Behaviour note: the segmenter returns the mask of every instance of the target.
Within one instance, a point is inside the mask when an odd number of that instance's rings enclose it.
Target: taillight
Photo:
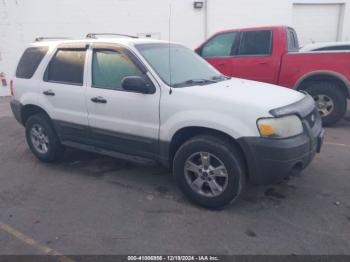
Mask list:
[[[10,92],[11,96],[14,96],[14,91],[13,80],[10,80]]]
[[[4,87],[8,86],[7,85],[7,83],[4,72],[2,72],[0,73],[0,77],[1,85]]]

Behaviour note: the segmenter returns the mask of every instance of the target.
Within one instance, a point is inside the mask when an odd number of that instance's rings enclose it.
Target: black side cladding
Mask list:
[[[11,109],[16,120],[22,125],[24,124],[23,121],[21,113],[22,111],[22,107],[23,107],[21,103],[18,101],[14,99],[13,98],[10,102]]]

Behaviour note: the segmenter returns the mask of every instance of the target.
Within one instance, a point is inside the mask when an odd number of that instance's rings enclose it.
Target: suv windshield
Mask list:
[[[221,74],[204,60],[191,50],[183,46],[175,44],[160,43],[146,44],[136,45],[137,49],[151,66],[158,74],[167,85],[174,87],[182,87],[194,85],[205,85],[225,80],[229,78]]]

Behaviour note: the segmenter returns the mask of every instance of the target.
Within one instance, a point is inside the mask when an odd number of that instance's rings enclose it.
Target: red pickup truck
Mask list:
[[[299,45],[296,33],[294,29],[286,26],[273,26],[271,27],[248,28],[224,31],[217,33],[211,37],[199,47],[195,51],[225,75],[270,83],[299,90],[303,90],[311,94],[315,100],[324,125],[330,125],[336,122],[342,118],[346,112],[347,105],[347,101],[350,97],[350,51],[323,51],[303,52],[299,51]]]

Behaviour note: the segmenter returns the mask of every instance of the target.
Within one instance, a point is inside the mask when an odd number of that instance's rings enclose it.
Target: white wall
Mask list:
[[[292,25],[292,9],[293,3],[345,3],[344,17],[342,35],[342,40],[350,40],[350,0],[232,0],[208,0],[208,25],[207,32],[205,32],[205,10],[194,10],[193,5],[194,0],[51,0],[0,0],[0,72],[4,72],[9,76],[13,71],[19,56],[27,43],[32,41],[36,36],[65,36],[77,38],[82,37],[89,32],[113,32],[133,34],[144,33],[160,33],[160,39],[169,39],[169,26],[170,2],[172,7],[171,26],[171,40],[183,43],[191,48],[198,46],[205,38],[206,33],[209,36],[219,30],[242,27],[272,25]]]
[[[244,27],[260,26],[279,25],[290,25],[292,16],[291,15],[291,1],[287,0],[270,0],[266,1],[258,0],[236,0],[232,1],[226,0],[209,0],[208,5],[208,10],[209,32],[210,34],[219,30],[226,29]]]
[[[102,0],[96,1],[90,0],[0,0],[0,72],[12,73],[18,57],[27,43],[31,42],[38,36],[66,36],[76,38],[84,37],[89,32],[114,32],[130,34],[134,34],[151,32],[160,34],[161,39],[169,39],[169,24],[170,6],[172,6],[171,27],[172,25],[171,39],[181,42],[193,47],[204,39],[203,23],[204,19],[204,13],[193,8],[193,2],[188,0]]]

